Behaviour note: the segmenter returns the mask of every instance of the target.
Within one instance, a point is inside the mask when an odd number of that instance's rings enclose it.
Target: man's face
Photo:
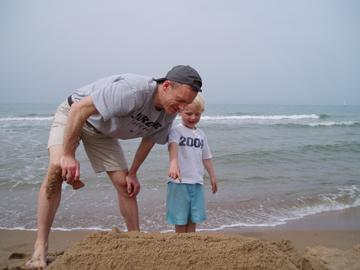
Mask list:
[[[169,81],[165,81],[163,84],[164,97],[163,99],[162,106],[166,112],[166,113],[170,114],[174,114],[184,109],[185,106],[191,103],[195,98],[197,94],[197,92],[193,91],[191,87],[187,85],[183,84],[179,84],[175,83],[175,84]]]

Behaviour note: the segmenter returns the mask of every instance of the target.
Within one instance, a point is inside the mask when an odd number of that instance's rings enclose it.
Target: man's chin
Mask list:
[[[169,114],[177,114],[178,112],[178,110],[171,108],[170,108],[165,111]]]

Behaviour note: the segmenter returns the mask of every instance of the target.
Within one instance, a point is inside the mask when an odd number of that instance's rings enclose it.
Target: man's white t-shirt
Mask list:
[[[185,126],[182,123],[172,127],[170,131],[168,144],[173,143],[178,144],[178,161],[180,172],[181,183],[194,184],[198,183],[203,184],[204,169],[203,160],[206,159],[211,159],[212,155],[209,147],[205,133],[199,128],[191,129]],[[173,179],[169,177],[169,181],[173,181]]]

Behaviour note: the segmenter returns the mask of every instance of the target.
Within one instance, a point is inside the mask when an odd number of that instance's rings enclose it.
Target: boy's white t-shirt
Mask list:
[[[181,123],[177,125],[172,127],[170,131],[168,143],[178,143],[178,161],[180,172],[181,183],[194,184],[198,183],[203,184],[204,169],[203,160],[206,159],[211,159],[212,155],[209,147],[205,133],[199,128],[191,129],[187,127]],[[173,179],[169,177],[169,181],[173,181]]]

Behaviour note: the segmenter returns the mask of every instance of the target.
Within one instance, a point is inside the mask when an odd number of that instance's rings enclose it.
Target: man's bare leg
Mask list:
[[[107,172],[111,180],[117,191],[118,198],[120,211],[125,220],[127,227],[128,231],[140,231],[139,222],[138,210],[138,206],[136,197],[129,197],[127,190],[126,178],[127,172],[126,170],[122,171],[111,171]]]
[[[60,161],[60,157],[62,153],[62,145],[57,145],[49,148],[49,165],[48,170],[40,189],[38,196],[37,223],[38,228],[36,241],[34,247],[34,252],[31,259],[26,264],[27,267],[35,268],[46,267],[47,263],[46,259],[48,247],[48,240],[51,227],[57,210],[61,199],[61,186],[62,182]]]

